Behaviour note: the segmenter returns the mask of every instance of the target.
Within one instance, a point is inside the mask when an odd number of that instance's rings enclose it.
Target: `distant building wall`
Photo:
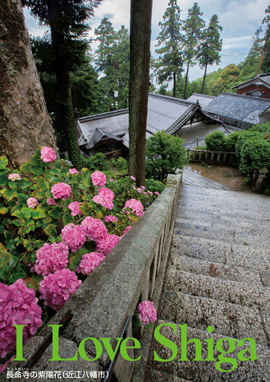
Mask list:
[[[260,85],[252,84],[241,88],[240,90],[238,87],[237,94],[242,94],[244,95],[250,92],[250,91],[257,90],[262,93],[262,97],[260,98],[270,98],[270,88],[264,85]]]

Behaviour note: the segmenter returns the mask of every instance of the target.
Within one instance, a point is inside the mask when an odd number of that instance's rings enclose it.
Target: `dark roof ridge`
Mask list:
[[[269,101],[270,103],[270,99],[258,97],[256,97],[240,94],[231,93],[225,92],[223,92],[219,95],[230,95],[232,96],[245,98],[249,99],[253,99],[258,100],[262,102],[266,102]]]
[[[185,100],[174,97],[163,95],[153,93],[149,93],[149,96],[160,98],[163,98],[164,100],[171,101],[178,103],[183,103],[191,105],[196,103],[194,102]]]
[[[117,115],[125,114],[129,112],[129,108],[124,108],[126,109],[121,109],[108,112],[106,112],[98,114],[82,117],[78,119],[79,122],[84,121],[82,122],[86,122],[89,120],[101,119],[104,118]]]

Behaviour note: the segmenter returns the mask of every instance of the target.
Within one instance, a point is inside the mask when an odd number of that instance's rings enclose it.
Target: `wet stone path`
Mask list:
[[[177,345],[178,353],[174,359],[167,362],[151,361],[152,372],[151,377],[153,381],[179,382],[192,381],[210,382],[223,381],[237,382],[244,381],[270,382],[270,216],[270,197],[248,193],[232,191],[215,182],[203,181],[201,176],[192,174],[193,180],[184,170],[182,191],[164,287],[158,324],[171,324],[176,326],[164,325],[160,332]],[[169,359],[172,355],[172,351],[162,343],[155,341],[155,350],[161,359]],[[192,341],[187,347],[186,362],[180,346],[185,347],[185,335],[187,341],[195,338],[199,340],[201,346],[197,343],[197,358],[202,360],[195,361],[195,345]],[[246,359],[255,353],[249,351],[251,342],[246,340],[242,344],[237,341],[250,337],[256,345],[257,360],[243,360],[243,354]],[[222,356],[221,343],[227,353]],[[222,340],[227,337],[229,341]]]

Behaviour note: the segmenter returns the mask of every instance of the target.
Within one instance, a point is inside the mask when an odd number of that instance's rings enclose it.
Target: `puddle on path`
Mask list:
[[[239,191],[252,192],[251,185],[244,182],[244,178],[245,178],[240,170],[232,167],[228,167],[222,166],[222,167],[211,165],[204,166],[197,164],[190,164],[186,166],[188,170],[203,176],[211,180],[219,183],[235,191]]]

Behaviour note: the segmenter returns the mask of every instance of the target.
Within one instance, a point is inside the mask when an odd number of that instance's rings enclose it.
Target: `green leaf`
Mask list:
[[[17,196],[18,200],[20,204],[26,204],[26,202],[29,197],[29,196],[23,193],[18,193]]]
[[[53,217],[53,218],[58,219],[62,216],[63,213],[62,208],[61,208],[57,206],[51,210],[48,211],[48,214]]]
[[[9,209],[5,207],[1,207],[0,210],[0,214],[4,215],[5,214],[9,211]]]
[[[71,271],[75,271],[78,266],[79,265],[83,255],[89,252],[87,248],[81,248],[80,250],[76,251],[76,253],[70,256],[69,261],[69,268]]]
[[[17,197],[17,192],[15,190],[3,189],[5,190],[1,190],[0,192],[5,198],[6,199],[9,201],[13,199],[16,195]]]
[[[11,171],[9,168],[3,168],[5,169],[0,169],[0,175],[5,174]]]
[[[132,219],[131,220],[134,222],[137,222],[139,219],[140,218],[136,215],[131,213],[130,212],[128,216]]]
[[[0,186],[3,187],[7,185],[8,183],[8,178],[7,174],[0,174]]]
[[[32,209],[27,207],[23,207],[21,210],[21,211],[23,215],[26,219],[29,219],[31,216]]]
[[[0,159],[0,169],[4,169],[8,164],[8,160],[5,156],[1,156]]]
[[[45,188],[47,191],[48,185],[48,184],[45,178],[43,177],[39,177],[37,180],[36,184],[37,184],[39,188]]]
[[[11,239],[11,233],[9,231],[5,230],[4,233],[6,242],[9,242]]]
[[[84,186],[89,187],[92,185],[91,174],[91,173],[88,168],[83,168],[82,171],[83,182]]]
[[[47,226],[45,230],[44,230],[46,234],[50,237],[55,238],[57,237],[57,232],[55,226],[52,224],[51,224]]]
[[[23,226],[25,226],[26,222],[26,220],[22,219],[15,219],[14,221],[13,219],[13,224],[20,227]]]
[[[31,213],[32,218],[36,219],[45,218],[46,216],[46,211],[43,209],[38,207],[36,210],[32,210]]]
[[[61,165],[62,166],[60,161],[56,160],[54,166],[55,164],[55,168],[60,169],[61,169]]]
[[[95,211],[94,210],[97,219],[102,219],[103,218],[103,214],[101,210],[96,208]]]
[[[35,175],[42,175],[44,173],[44,169],[40,167],[31,165],[30,167],[30,171]]]
[[[66,225],[70,223],[74,223],[74,217],[69,214],[65,214],[63,217],[63,221],[64,225]]]
[[[6,249],[0,242],[0,268],[4,267],[7,263],[8,264],[11,258],[11,256],[9,252],[8,253]]]
[[[20,171],[24,173],[26,173],[30,171],[30,165],[31,167],[30,163],[27,162],[27,163],[22,164],[20,167]]]
[[[16,181],[16,185],[20,188],[23,189],[27,189],[31,187],[32,183],[33,182],[25,178],[20,179],[22,180]]]

